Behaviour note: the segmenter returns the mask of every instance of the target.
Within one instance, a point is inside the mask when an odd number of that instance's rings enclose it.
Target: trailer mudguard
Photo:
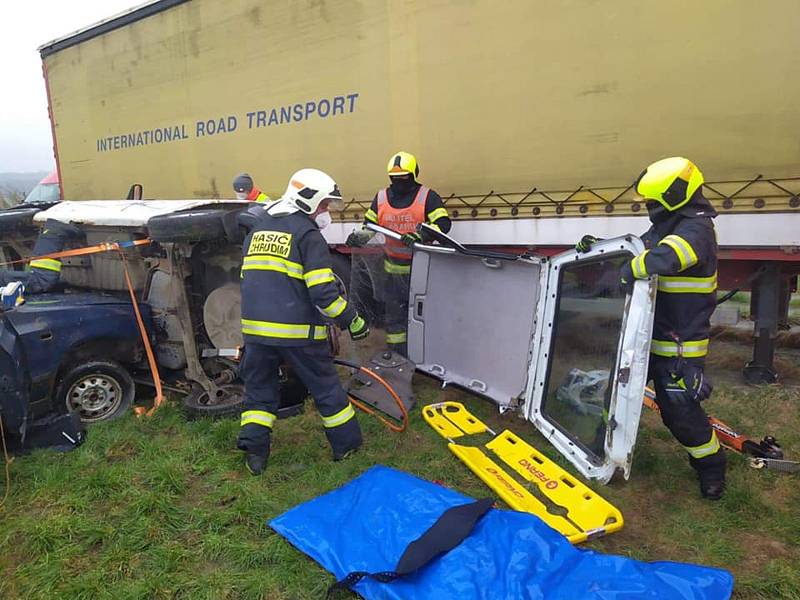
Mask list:
[[[462,543],[415,573],[388,583],[364,578],[352,588],[368,600],[401,600],[443,598],[468,598],[482,600],[540,599],[555,600],[596,597],[607,600],[627,598],[670,600],[714,600],[730,598],[733,586],[733,575],[722,569],[672,562],[644,562],[575,548],[562,536],[533,515],[506,510],[490,509]],[[470,502],[470,498],[455,491],[384,466],[375,466],[343,487],[293,508],[270,522],[270,526],[293,545],[331,572],[338,581],[353,571],[379,572],[393,570],[408,545],[428,530],[447,509]]]

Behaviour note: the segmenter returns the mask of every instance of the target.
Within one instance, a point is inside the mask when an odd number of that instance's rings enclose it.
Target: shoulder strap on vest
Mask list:
[[[427,201],[428,195],[431,189],[424,186],[421,186],[418,191],[415,199],[415,203],[420,203],[424,207]]]
[[[378,206],[388,202],[387,192],[387,188],[383,188],[378,191],[377,196],[377,202]]]

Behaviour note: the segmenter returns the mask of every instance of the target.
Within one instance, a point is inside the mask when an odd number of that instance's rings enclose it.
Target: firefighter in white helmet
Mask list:
[[[329,202],[342,199],[335,181],[325,173],[316,169],[303,169],[293,174],[281,199],[266,207],[255,220],[244,242],[241,286],[242,298],[242,328],[245,344],[240,370],[245,386],[245,401],[237,447],[246,452],[246,466],[251,473],[260,474],[266,466],[270,448],[270,438],[279,403],[279,365],[285,360],[305,384],[316,403],[335,460],[343,459],[362,445],[362,435],[355,413],[340,383],[327,342],[326,319],[349,331],[352,339],[363,339],[370,333],[367,324],[341,295],[333,274],[328,247],[320,231],[330,223]]]

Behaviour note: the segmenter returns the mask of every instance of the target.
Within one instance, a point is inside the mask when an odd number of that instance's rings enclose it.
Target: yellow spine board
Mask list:
[[[456,444],[452,440],[463,436],[491,432],[489,428],[466,410],[462,404],[453,401],[424,406],[423,417],[436,432],[449,440],[448,448],[512,509],[533,514],[566,537],[573,544],[622,529],[623,517],[619,510],[512,432],[505,430],[485,446],[516,471],[519,476],[536,487],[535,495],[494,461],[479,447]]]
[[[444,402],[424,406],[423,411],[423,419],[443,437],[451,440],[462,436],[485,433],[489,430],[482,422],[469,413],[461,403],[453,402]]]
[[[548,512],[547,507],[492,460],[478,447],[469,447],[451,443],[448,448],[465,464],[512,509],[533,514],[540,518],[551,527],[563,535],[572,543],[577,543],[587,540],[587,535],[561,516],[553,515]]]
[[[623,516],[618,509],[511,431],[506,430],[485,445],[527,481],[535,484],[556,505],[568,508],[569,519],[583,532],[583,538],[578,540],[569,540],[575,542],[584,541],[591,537],[617,531],[623,527]]]

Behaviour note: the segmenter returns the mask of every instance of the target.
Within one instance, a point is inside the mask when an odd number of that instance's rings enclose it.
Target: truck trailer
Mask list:
[[[232,177],[246,170],[269,196],[278,197],[292,172],[310,165],[333,174],[347,199],[325,236],[343,254],[346,235],[361,221],[377,189],[386,185],[385,160],[400,148],[418,155],[423,182],[440,193],[455,223],[451,234],[463,243],[551,255],[571,245],[586,232],[605,238],[644,231],[648,225],[643,203],[630,186],[646,164],[669,155],[689,156],[706,174],[705,193],[721,214],[716,221],[721,252],[720,287],[754,290],[752,311],[756,318],[754,357],[747,372],[751,381],[774,381],[773,341],[800,269],[800,114],[794,106],[800,86],[800,5],[792,0],[756,4],[742,0],[679,1],[664,3],[570,1],[563,3],[536,1],[409,2],[232,0],[155,0],[41,46],[57,166],[64,200],[117,199],[134,183],[142,185],[146,196],[161,199],[230,198]]]

